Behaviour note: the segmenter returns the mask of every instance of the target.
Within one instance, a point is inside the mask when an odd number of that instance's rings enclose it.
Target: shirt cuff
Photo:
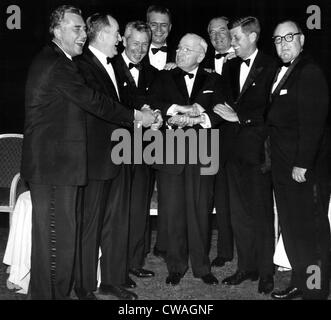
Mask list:
[[[173,104],[168,108],[167,113],[168,116],[173,116],[179,113],[176,111],[177,104]]]
[[[205,129],[207,129],[211,128],[211,122],[209,117],[206,113],[202,113],[201,115],[204,119],[204,121],[199,124]]]

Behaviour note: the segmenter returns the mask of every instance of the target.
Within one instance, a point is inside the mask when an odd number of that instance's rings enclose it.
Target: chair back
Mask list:
[[[23,134],[0,134],[0,188],[10,188],[13,179],[16,174],[20,172],[21,160],[22,150]]]

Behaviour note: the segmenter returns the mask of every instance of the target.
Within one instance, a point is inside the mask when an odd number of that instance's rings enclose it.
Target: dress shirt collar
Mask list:
[[[91,45],[88,46],[89,49],[97,58],[104,66],[107,66],[107,58],[108,56],[102,52]]]

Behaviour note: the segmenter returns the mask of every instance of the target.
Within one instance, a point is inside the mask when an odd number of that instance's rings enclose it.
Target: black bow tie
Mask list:
[[[226,56],[228,53],[219,53],[215,54],[215,59],[219,59]]]
[[[284,67],[289,67],[291,64],[291,62],[286,62],[288,63],[282,63],[281,66]]]
[[[161,46],[163,47],[155,48],[151,48],[152,53],[155,55],[158,51],[167,52],[167,46]]]
[[[139,63],[135,64],[130,62],[129,64],[129,68],[130,70],[135,67],[136,69],[140,71],[142,68],[141,64]]]
[[[107,59],[106,62],[107,60],[107,64],[111,63],[111,58],[109,57],[105,58]]]
[[[183,75],[186,76],[187,75],[191,80],[194,76],[194,74],[192,73],[190,73],[183,71]]]
[[[247,60],[242,60],[242,63],[245,63],[249,68],[250,64],[250,60],[252,59],[245,59]]]

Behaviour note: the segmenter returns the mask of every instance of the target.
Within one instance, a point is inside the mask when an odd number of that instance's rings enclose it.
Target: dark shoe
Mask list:
[[[279,291],[275,291],[271,293],[271,297],[275,299],[282,300],[290,300],[295,298],[302,297],[302,291],[295,287],[291,286],[283,290]]]
[[[141,268],[131,268],[130,270],[129,268],[129,273],[130,273],[136,276],[137,277],[143,278],[154,277],[155,275],[156,274],[152,271]]]
[[[268,294],[272,291],[274,287],[274,283],[273,276],[267,276],[265,277],[261,277],[259,280],[258,289],[258,293],[261,293]]]
[[[99,291],[100,294],[105,295],[112,295],[117,297],[118,299],[123,300],[137,300],[138,298],[138,296],[134,293],[125,289],[120,286],[117,286],[100,284]]]
[[[165,259],[166,255],[166,251],[160,250],[156,247],[154,247],[153,252],[154,256],[155,256]]]
[[[233,275],[223,279],[222,283],[228,285],[237,285],[248,279],[252,281],[257,281],[258,279],[258,273],[256,272],[246,272],[237,270]]]
[[[166,279],[166,284],[172,284],[173,286],[178,285],[182,277],[180,273],[172,272],[171,272]]]
[[[227,261],[231,261],[230,259],[226,259],[222,257],[217,256],[213,261],[212,260],[211,266],[219,267],[223,267]]]
[[[136,288],[136,286],[137,286],[135,281],[133,280],[128,276],[127,277],[125,282],[122,286],[125,288]]]
[[[219,283],[217,279],[212,273],[209,273],[201,277],[202,281],[206,284],[211,285],[217,285]]]
[[[93,292],[94,291],[86,291],[85,289],[81,288],[76,288],[74,289],[76,296],[77,296],[79,300],[98,300]]]

